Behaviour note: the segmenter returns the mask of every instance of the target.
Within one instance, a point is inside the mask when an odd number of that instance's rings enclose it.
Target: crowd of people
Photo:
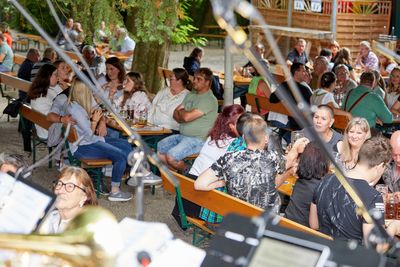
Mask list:
[[[209,68],[200,66],[205,54],[203,49],[195,48],[190,55],[182,60],[182,68],[174,68],[168,78],[169,83],[154,96],[148,92],[141,73],[133,71],[127,72],[123,62],[117,57],[102,58],[95,46],[83,44],[84,34],[80,24],[69,18],[63,28],[75,46],[80,47],[89,69],[82,68],[84,74],[92,70],[101,85],[101,94],[121,113],[132,109],[136,120],[145,113],[150,124],[170,129],[171,133],[163,137],[156,145],[158,156],[167,167],[195,179],[194,189],[204,191],[217,189],[264,209],[270,208],[292,220],[338,239],[352,239],[364,244],[372,226],[355,212],[355,204],[338,180],[330,162],[315,140],[312,130],[316,132],[332,153],[351,185],[356,188],[368,209],[374,209],[382,214],[380,223],[384,224],[384,197],[373,187],[378,183],[385,184],[391,193],[399,190],[400,156],[400,131],[394,132],[390,140],[379,133],[381,125],[393,122],[393,115],[400,115],[400,70],[396,63],[382,55],[376,56],[368,41],[361,42],[359,52],[353,62],[350,50],[334,41],[312,60],[306,52],[306,41],[300,38],[286,57],[291,76],[273,91],[269,80],[261,76],[251,62],[236,71],[253,79],[249,86],[235,88],[238,98],[247,92],[266,97],[273,103],[281,102],[280,92],[287,93],[290,102],[297,103],[289,85],[289,78],[297,85],[303,101],[314,106],[311,127],[303,128],[291,117],[270,119],[268,109],[258,114],[246,112],[246,103],[224,106],[219,112],[217,99],[223,96],[223,88],[217,75]],[[45,48],[41,59],[38,49],[30,48],[18,72],[18,77],[32,82],[28,93],[20,92],[20,99],[29,102],[32,108],[46,115],[52,126],[47,130],[35,124],[36,134],[51,146],[57,145],[60,139],[53,136],[62,134],[63,125],[70,123],[75,127],[78,140],[67,144],[74,159],[109,159],[112,163],[111,184],[101,189],[110,201],[129,201],[133,194],[121,190],[121,183],[129,171],[127,159],[132,147],[120,132],[109,126],[110,119],[102,108],[102,101],[74,73],[52,48]],[[64,225],[76,215],[84,205],[97,205],[96,195],[91,179],[83,169],[70,166],[63,169],[54,184],[54,191],[58,196],[56,210],[50,217],[44,231],[54,233],[62,231]],[[131,58],[135,45],[125,29],[117,27],[112,35],[103,21],[94,38],[95,43],[109,43],[109,49]],[[12,67],[12,51],[9,44],[8,31],[2,26],[0,36],[0,71],[10,71]],[[286,210],[278,208],[282,202],[277,188],[290,176],[298,177]],[[0,155],[0,171],[15,172],[25,164],[15,163],[12,155]],[[270,127],[276,127],[288,148],[285,153],[270,143],[274,136]],[[211,223],[220,222],[222,217],[200,207],[196,216]],[[337,114],[346,116],[351,120],[342,134],[332,128]],[[154,170],[144,170],[143,182],[150,185],[161,183],[161,179]],[[253,47],[260,56],[260,63],[268,67],[268,61],[263,58],[264,48],[260,43]],[[70,43],[66,42],[64,33],[56,37],[57,44],[70,51]],[[300,131],[302,138],[292,141],[290,131]],[[398,233],[398,225],[394,224],[388,227],[389,234]],[[184,160],[193,155],[197,156],[193,165]],[[132,180],[127,185],[136,185]]]

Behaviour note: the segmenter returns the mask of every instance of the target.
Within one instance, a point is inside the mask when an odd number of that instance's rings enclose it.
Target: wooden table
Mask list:
[[[252,77],[246,77],[239,75],[233,75],[233,80],[234,86],[249,85],[252,79]],[[224,73],[218,73],[219,78],[223,81],[224,81]]]
[[[173,132],[169,129],[152,125],[148,125],[144,127],[139,127],[136,125],[131,125],[131,129],[133,130],[142,136],[154,136],[159,135],[170,134]],[[108,126],[122,132],[125,136],[126,134],[123,130],[117,123],[114,119],[108,118],[107,121],[107,126]]]
[[[112,57],[116,57],[120,59],[121,61],[125,61],[131,57],[131,56],[122,55],[117,53],[116,54],[110,53],[102,55],[107,59]]]

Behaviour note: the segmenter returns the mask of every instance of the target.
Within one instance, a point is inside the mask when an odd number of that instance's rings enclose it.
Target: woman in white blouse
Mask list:
[[[28,93],[28,97],[30,101],[32,108],[46,115],[48,114],[50,109],[52,105],[53,100],[62,90],[57,84],[58,77],[57,76],[57,70],[55,66],[50,64],[44,64],[39,70],[29,89]],[[48,134],[47,130],[37,125],[35,125],[36,130],[38,137],[45,140],[48,138]]]
[[[121,97],[123,93],[123,85],[125,78],[126,74],[125,69],[123,65],[117,57],[112,57],[107,59],[105,63],[106,65],[106,79],[107,83],[102,86],[104,93],[104,97],[110,99],[111,103],[112,102]]]
[[[147,111],[151,108],[151,103],[149,99],[147,90],[146,90],[142,76],[139,72],[129,72],[126,76],[123,86],[123,94],[119,98],[115,100],[115,104],[121,109],[126,109],[124,110],[132,109],[137,110],[141,107],[142,111],[145,107]]]
[[[181,104],[191,88],[191,83],[189,79],[189,76],[185,69],[181,68],[174,68],[169,78],[170,86],[166,87],[159,91],[153,100],[151,107],[149,111],[149,117],[148,119],[150,123],[169,129],[179,131],[179,123],[175,121],[173,117],[173,113],[176,107]]]

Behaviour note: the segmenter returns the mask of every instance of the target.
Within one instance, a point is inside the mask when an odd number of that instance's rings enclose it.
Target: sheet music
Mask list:
[[[35,228],[40,219],[44,216],[45,212],[54,201],[55,197],[50,194],[43,192],[20,180],[16,181],[15,178],[5,173],[0,173],[0,232],[7,233],[15,233],[28,234],[32,232]]]

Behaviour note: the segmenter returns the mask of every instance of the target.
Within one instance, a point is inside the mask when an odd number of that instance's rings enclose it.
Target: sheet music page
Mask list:
[[[52,204],[53,198],[50,194],[47,194],[21,181],[17,181],[12,177],[5,173],[0,173],[0,232],[5,233],[15,233],[28,234],[32,232],[41,218],[42,218],[48,206]]]

